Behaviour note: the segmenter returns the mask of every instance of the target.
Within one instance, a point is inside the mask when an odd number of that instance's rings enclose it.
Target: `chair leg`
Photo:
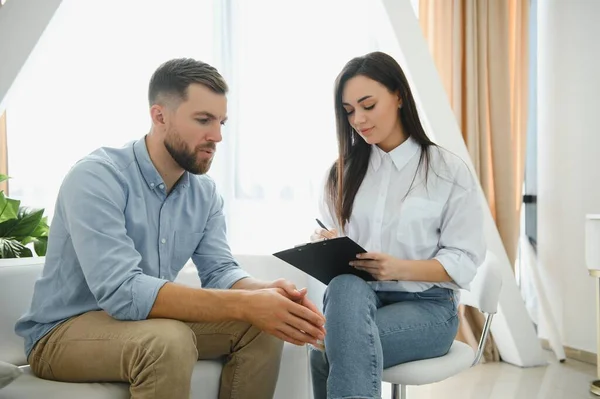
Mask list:
[[[394,399],[406,399],[406,385],[392,384],[392,393],[391,398]]]

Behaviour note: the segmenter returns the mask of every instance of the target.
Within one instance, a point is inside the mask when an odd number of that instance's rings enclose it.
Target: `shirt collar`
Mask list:
[[[370,156],[371,165],[377,172],[385,156],[389,156],[398,171],[402,169],[417,152],[420,148],[420,146],[416,140],[410,135],[407,140],[406,140],[397,147],[388,153],[382,150],[376,145],[372,145],[371,158]]]
[[[150,158],[144,136],[133,144],[135,158],[144,179],[150,188],[153,189],[162,184],[164,184],[163,180]],[[185,171],[177,184],[178,186],[187,187],[189,186],[189,172]]]

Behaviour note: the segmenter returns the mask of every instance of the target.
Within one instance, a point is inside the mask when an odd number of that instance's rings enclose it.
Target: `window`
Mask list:
[[[369,19],[364,17],[368,2],[360,0],[344,0],[289,2],[270,0],[257,0],[250,2],[232,2],[232,45],[229,65],[233,66],[230,72],[233,80],[230,103],[238,111],[230,114],[235,121],[226,134],[234,138],[230,144],[233,166],[232,174],[233,182],[229,208],[232,247],[237,251],[267,253],[307,240],[315,225],[317,202],[322,177],[337,155],[333,101],[334,80],[346,62],[352,58],[377,49],[377,44],[369,24]]]
[[[77,0],[64,0],[13,87],[8,110],[9,171],[11,176],[11,194],[32,206],[41,207],[51,216],[62,179],[76,161],[100,146],[120,146],[147,133],[150,127],[146,95],[149,78],[159,64],[170,58],[185,56],[197,58],[215,65],[230,84],[229,121],[224,130],[224,136],[211,171],[225,200],[231,247],[238,253],[268,253],[307,239],[314,228],[321,178],[337,155],[333,103],[333,84],[336,76],[348,60],[379,48],[365,14],[370,2],[362,0],[309,0],[293,3],[270,0],[239,1],[235,0],[172,0],[165,6],[164,0],[111,0],[84,4]]]
[[[171,0],[166,8],[164,0],[110,0],[99,2],[82,2],[78,0],[64,0],[60,6],[11,90],[7,122],[11,195],[32,206],[45,208],[48,215],[52,215],[55,201],[61,181],[71,166],[79,159],[100,146],[121,146],[146,134],[151,126],[147,103],[147,86],[151,74],[160,63],[172,57],[188,56],[214,63],[215,51],[219,46],[214,37],[214,13],[212,0]]]

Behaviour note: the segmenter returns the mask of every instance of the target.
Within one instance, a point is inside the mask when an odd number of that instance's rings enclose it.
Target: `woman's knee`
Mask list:
[[[324,299],[326,303],[329,298],[333,297],[338,298],[346,298],[345,301],[350,300],[354,298],[360,301],[366,297],[371,298],[375,295],[373,290],[366,281],[354,275],[348,274],[340,275],[331,280],[326,290]]]

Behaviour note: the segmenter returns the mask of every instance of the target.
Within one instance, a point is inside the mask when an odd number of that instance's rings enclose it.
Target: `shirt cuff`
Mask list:
[[[448,274],[457,285],[462,289],[469,290],[471,281],[473,280],[476,274],[477,267],[469,257],[461,251],[451,251],[447,249],[443,249],[438,252],[434,259],[440,262]]]
[[[202,287],[205,288],[228,289],[232,287],[235,283],[244,278],[251,277],[247,272],[240,268],[236,267],[231,270],[224,273],[217,278],[211,281],[210,286]]]
[[[166,280],[142,274],[138,274],[135,279],[132,290],[133,302],[128,320],[146,320],[154,304],[159,291],[168,281]]]

